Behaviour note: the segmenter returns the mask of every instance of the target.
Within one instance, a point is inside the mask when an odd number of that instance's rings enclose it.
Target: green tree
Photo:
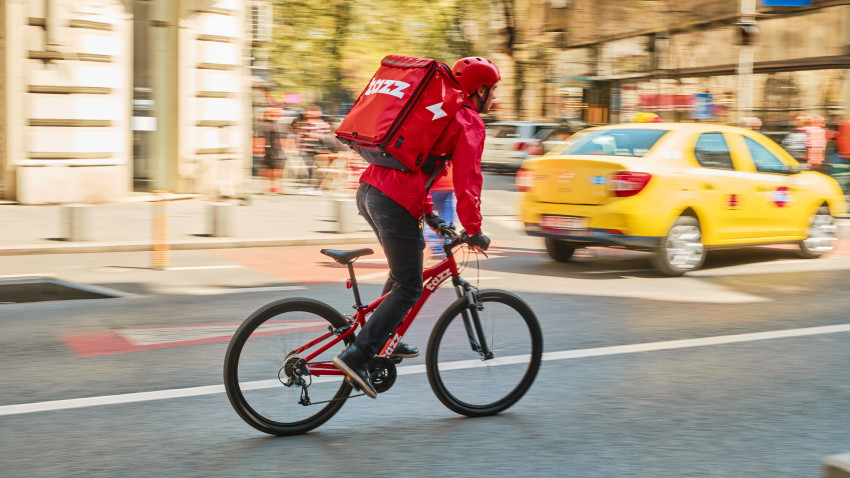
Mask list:
[[[489,3],[485,1],[437,0],[275,0],[275,20],[274,37],[269,53],[269,63],[272,69],[273,93],[279,95],[285,92],[306,93],[308,98],[314,98],[329,112],[348,105],[359,95],[385,55],[392,54],[434,58],[451,64],[458,58],[476,53],[465,33],[464,24],[470,9]]]

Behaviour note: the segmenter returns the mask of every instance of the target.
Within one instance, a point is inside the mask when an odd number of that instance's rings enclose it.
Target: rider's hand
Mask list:
[[[446,221],[433,212],[430,212],[424,216],[424,220],[429,227],[440,235],[442,226],[446,226]]]
[[[486,251],[490,244],[490,239],[486,236],[479,232],[470,237],[468,243],[474,249],[480,251]]]

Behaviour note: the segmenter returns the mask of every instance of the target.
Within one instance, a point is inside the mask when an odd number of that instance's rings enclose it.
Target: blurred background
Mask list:
[[[0,13],[3,22],[0,91],[0,198],[24,204],[118,201],[130,194],[157,190],[215,198],[239,196],[264,169],[258,162],[257,138],[262,136],[264,118],[280,123],[283,154],[298,156],[290,127],[309,106],[317,106],[332,127],[346,113],[387,53],[434,58],[451,65],[458,58],[477,54],[494,60],[504,75],[497,102],[487,121],[529,121],[576,125],[624,122],[650,112],[664,120],[739,124],[744,117],[759,117],[762,131],[777,140],[795,129],[794,118],[802,114],[823,116],[829,129],[846,118],[850,89],[850,2],[827,0],[645,0],[626,3],[610,0],[351,0],[300,1],[280,0],[1,0]]]

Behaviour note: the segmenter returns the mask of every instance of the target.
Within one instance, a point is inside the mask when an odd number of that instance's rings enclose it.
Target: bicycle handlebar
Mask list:
[[[471,237],[463,229],[460,233],[456,232],[454,225],[448,224],[442,224],[439,231],[440,236],[449,241],[450,247],[454,248],[460,245],[465,244],[472,246],[470,242]],[[484,250],[478,249],[482,252]]]

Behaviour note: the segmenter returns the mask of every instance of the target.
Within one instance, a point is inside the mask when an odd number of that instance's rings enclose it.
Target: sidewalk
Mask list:
[[[336,193],[317,196],[295,194],[271,195],[250,194],[244,199],[216,203],[191,196],[170,195],[165,202],[155,202],[157,196],[150,194],[132,195],[125,202],[76,206],[62,205],[25,206],[14,204],[0,204],[3,232],[0,236],[0,255],[121,251],[149,251],[154,245],[154,208],[165,208],[167,237],[170,249],[201,249],[255,246],[273,246],[362,243],[374,240],[374,234],[356,210],[353,191],[341,191]],[[76,235],[66,226],[68,211],[75,207],[82,210],[83,220],[79,222],[82,240],[70,241],[67,237]],[[213,238],[213,209],[219,209],[218,216],[226,220],[222,229],[228,235]],[[344,230],[340,232],[340,216]]]
[[[167,201],[158,202],[155,194],[137,193],[118,203],[83,205],[51,205],[27,206],[0,202],[0,216],[3,225],[0,237],[0,256],[57,253],[151,251],[154,245],[154,210],[161,207],[165,210],[168,247],[172,250],[231,248],[259,246],[338,245],[371,243],[376,239],[365,220],[357,213],[353,190],[343,190],[316,196],[297,194],[298,186],[287,188],[292,194],[272,195],[255,194],[263,187],[260,180],[256,179],[250,184],[244,200],[233,200],[217,203],[189,195],[169,195]],[[516,215],[515,192],[484,189],[484,215],[513,219]],[[78,240],[67,240],[74,235],[67,226],[67,216],[72,208],[82,209],[84,218]],[[850,238],[850,217],[846,216],[838,220],[839,237]],[[219,232],[225,233],[215,237],[213,225],[214,208],[227,220]]]

